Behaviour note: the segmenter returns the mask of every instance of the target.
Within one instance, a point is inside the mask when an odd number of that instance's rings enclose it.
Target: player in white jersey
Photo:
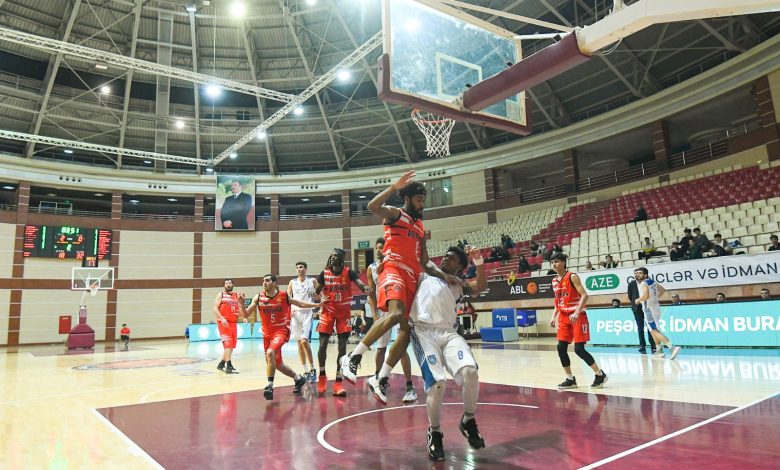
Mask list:
[[[427,435],[428,456],[433,460],[444,460],[443,435],[440,429],[440,414],[448,372],[461,387],[465,411],[459,425],[460,432],[466,437],[471,447],[479,450],[486,445],[478,429],[475,417],[479,388],[477,364],[466,341],[456,333],[458,322],[456,308],[457,301],[465,294],[476,295],[483,291],[487,285],[483,260],[479,250],[466,246],[466,252],[457,247],[450,247],[441,262],[440,268],[444,273],[459,276],[468,265],[470,255],[478,269],[476,279],[459,285],[450,285],[442,279],[421,273],[419,285],[411,310],[410,319],[412,329],[411,338],[416,357],[420,366],[427,396],[426,405],[430,425]]]
[[[300,308],[293,305],[292,310],[290,329],[291,329],[291,338],[298,342],[298,350],[301,363],[304,367],[306,377],[311,384],[317,381],[317,374],[313,364],[313,356],[309,341],[311,331],[313,315],[313,310]],[[297,277],[289,281],[287,288],[287,293],[289,297],[307,302],[314,303],[315,289],[314,278],[306,277],[307,269],[307,263],[300,261],[296,263]]]
[[[367,279],[371,292],[368,297],[368,302],[367,306],[372,310],[378,321],[387,313],[377,308],[376,295],[376,287],[379,281],[378,265],[383,261],[384,257],[383,253],[385,242],[384,238],[378,238],[375,243],[375,251],[376,261],[367,267]],[[400,328],[400,325],[395,325],[376,341],[377,353],[375,357],[376,372],[375,376],[369,379],[369,385],[373,391],[378,390],[380,385],[378,377],[385,360],[385,354],[391,340],[391,336],[394,331],[396,336]],[[412,382],[411,371],[411,362],[408,354],[405,350],[400,359],[403,371],[406,381],[406,390],[402,402],[405,403],[411,403],[417,401],[417,394]],[[376,394],[377,398],[381,400],[380,395]]]
[[[643,267],[635,268],[634,274],[639,290],[639,298],[636,299],[636,304],[643,306],[645,321],[651,334],[658,346],[657,351],[651,355],[657,357],[665,357],[663,346],[666,345],[671,351],[670,359],[675,360],[681,350],[681,346],[674,346],[669,338],[660,331],[658,323],[661,317],[660,298],[665,292],[663,286],[651,279],[648,270]]]

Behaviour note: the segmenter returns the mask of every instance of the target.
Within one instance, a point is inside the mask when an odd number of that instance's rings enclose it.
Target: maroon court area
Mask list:
[[[477,418],[488,448],[473,452],[456,427],[462,413],[459,387],[450,382],[444,403],[459,403],[445,406],[441,417],[447,461],[433,464],[427,459],[425,437],[428,424],[424,406],[401,407],[402,378],[394,375],[389,404],[383,411],[366,389],[362,378],[355,387],[347,384],[348,398],[315,397],[310,387],[303,396],[292,396],[291,387],[277,387],[274,401],[265,401],[261,390],[100,409],[100,413],[165,468],[257,468],[272,469],[311,468],[345,469],[492,468],[577,468],[593,463],[729,411],[729,407],[581,393],[482,383],[480,393],[480,406]],[[607,464],[610,468],[655,468],[668,465],[704,468],[768,468],[774,461],[777,432],[769,426],[780,417],[779,399],[772,399],[690,432]],[[341,454],[325,448],[317,437],[320,429],[341,418],[347,418],[328,428],[322,438]],[[418,404],[424,405],[423,393]]]

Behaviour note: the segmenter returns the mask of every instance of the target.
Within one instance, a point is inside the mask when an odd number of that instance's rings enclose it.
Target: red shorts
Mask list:
[[[222,322],[218,320],[217,325],[221,340],[225,349],[235,349],[237,344],[237,323],[228,321],[228,325],[224,327]]]
[[[267,334],[263,332],[264,348],[265,351],[272,350],[276,351],[275,360],[278,367],[282,362],[282,346],[289,340],[290,334],[289,329],[281,329],[279,330],[271,331]]]
[[[317,332],[325,334],[333,334],[335,325],[336,334],[350,333],[352,329],[349,323],[351,313],[349,309],[346,309],[342,311],[322,309],[320,313],[319,322],[317,328]]]
[[[405,309],[404,313],[406,319],[408,319],[413,301],[418,287],[418,279],[415,275],[391,262],[386,262],[383,266],[382,270],[379,274],[377,286],[377,308],[385,312],[389,311],[387,304],[391,300],[403,301]]]
[[[589,329],[589,322],[586,314],[583,312],[573,324],[567,315],[561,313],[558,318],[557,339],[568,343],[581,343],[588,342],[590,338]]]

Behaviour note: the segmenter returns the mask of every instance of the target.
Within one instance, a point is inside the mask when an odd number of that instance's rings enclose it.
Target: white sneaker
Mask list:
[[[656,352],[651,355],[652,357],[659,358],[664,358],[665,356],[663,349],[659,348]]]
[[[675,360],[681,350],[681,347],[679,346],[674,346],[672,349],[671,355],[670,356],[670,360]]]
[[[407,388],[406,392],[402,400],[402,403],[412,403],[417,401],[418,397],[416,393],[416,390],[412,387],[408,387],[410,388]]]
[[[367,382],[370,389],[374,396],[381,404],[386,405],[387,401],[386,391],[388,387],[388,379],[384,377],[380,383],[376,376],[372,375]]]
[[[342,356],[340,366],[341,372],[343,377],[351,383],[354,384],[356,383],[356,374],[359,363],[352,364],[352,353]]]

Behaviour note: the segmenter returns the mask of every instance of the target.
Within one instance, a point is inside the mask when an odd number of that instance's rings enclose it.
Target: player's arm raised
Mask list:
[[[386,201],[396,192],[403,188],[412,181],[415,175],[415,171],[411,170],[403,174],[398,180],[383,191],[375,196],[368,204],[369,211],[376,215],[381,217],[387,222],[397,220],[400,216],[400,209],[385,204]]]
[[[477,248],[470,246],[466,246],[466,253],[473,261],[476,267],[476,276],[475,280],[467,282],[464,287],[464,292],[468,294],[476,296],[482,292],[487,288],[487,278],[481,251]]]
[[[314,279],[315,289],[315,294],[319,297],[324,287],[324,271],[322,271],[317,278]]]
[[[589,296],[582,283],[578,275],[572,273],[570,277],[571,282],[573,286],[577,291],[580,295],[580,301],[575,310],[569,317],[572,321],[577,319],[580,315],[582,311],[585,307],[587,303]]]
[[[227,326],[227,321],[221,314],[219,310],[222,300],[222,294],[220,291],[216,296],[213,307],[214,312],[216,316],[216,320],[221,323],[225,326]]]
[[[437,266],[432,262],[430,260],[427,250],[427,245],[425,239],[421,240],[421,257],[420,262],[426,274],[437,277],[445,281],[451,285],[459,284],[461,281],[458,277],[445,273]]]
[[[293,280],[290,280],[288,283],[286,291],[289,298],[293,298]]]
[[[256,311],[259,300],[259,295],[261,294],[256,294],[253,298],[248,308],[246,308],[247,316],[248,316],[255,312],[255,309]]]
[[[245,294],[243,293],[239,293],[237,294],[239,306],[243,320],[246,323],[248,320],[249,315],[247,312],[245,305]]]

